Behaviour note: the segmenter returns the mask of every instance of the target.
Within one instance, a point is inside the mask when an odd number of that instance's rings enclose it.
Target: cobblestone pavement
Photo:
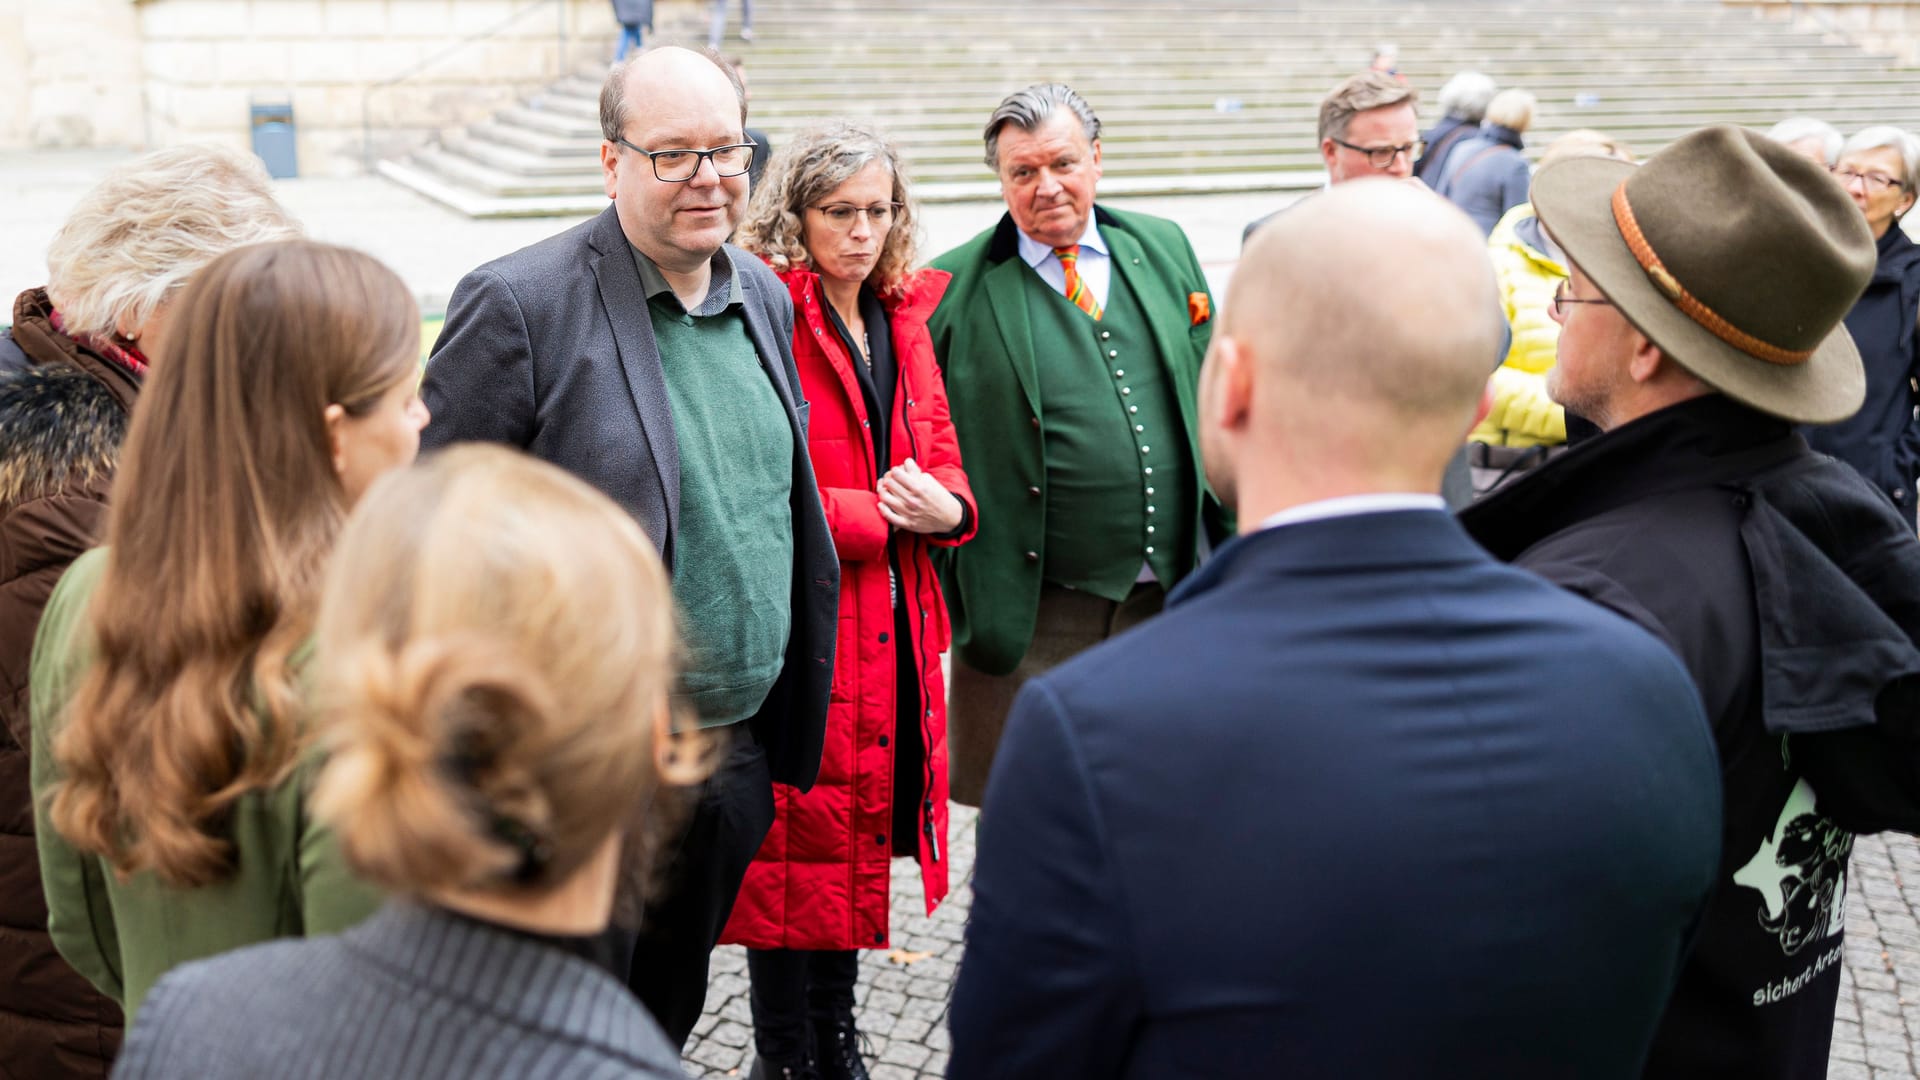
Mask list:
[[[945,1075],[949,1047],[946,1008],[971,895],[970,878],[975,848],[975,811],[956,805],[951,808],[949,843],[952,886],[948,898],[930,919],[926,914],[917,865],[910,859],[893,860],[891,949],[862,951],[856,1002],[857,1023],[870,1040],[868,1060],[874,1080],[912,1080]],[[686,1049],[688,1074],[701,1078],[745,1077],[753,1061],[745,954],[739,947],[728,946],[715,952],[705,1013]]]
[[[1829,1070],[1829,1080],[1905,1080],[1920,1075],[1915,1045],[1920,1038],[1920,903],[1920,842],[1910,837],[1889,835],[1857,841],[1851,866],[1843,972]]]
[[[1892,835],[1858,840],[1850,873],[1844,963],[1828,1080],[1909,1080],[1920,1076],[1920,920],[1920,840]],[[949,1045],[945,1009],[971,894],[969,880],[974,854],[974,811],[955,806],[951,828],[954,890],[932,918],[925,917],[917,871],[911,860],[894,860],[892,950],[863,952],[856,998],[859,1024],[871,1039],[870,1063],[875,1080],[913,1080],[944,1075]],[[707,1080],[745,1076],[753,1061],[744,952],[735,946],[716,951],[706,1011],[687,1050],[688,1073]]]

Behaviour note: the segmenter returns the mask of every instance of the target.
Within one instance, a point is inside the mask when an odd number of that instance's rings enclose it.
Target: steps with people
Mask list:
[[[1471,67],[1539,97],[1531,148],[1573,128],[1600,128],[1643,155],[1704,124],[1723,122],[1763,128],[1788,115],[1816,115],[1848,131],[1873,123],[1908,123],[1920,73],[1893,60],[1705,0],[1527,4],[1495,0],[1262,0],[1039,0],[758,0],[752,44],[729,40],[728,51],[744,58],[753,95],[750,120],[778,145],[811,121],[839,115],[873,119],[888,127],[903,146],[921,197],[933,201],[994,197],[998,185],[982,160],[979,129],[1003,95],[1036,81],[1067,81],[1094,103],[1103,123],[1103,192],[1111,195],[1311,188],[1323,181],[1314,130],[1319,99],[1339,79],[1365,67],[1377,42],[1398,45],[1400,73],[1423,93],[1422,124],[1438,118],[1433,96],[1451,73]],[[381,172],[476,217],[591,213],[604,205],[598,164],[600,71],[583,71],[478,124],[450,131],[405,159],[381,162]],[[653,42],[701,43],[705,18],[660,26]]]

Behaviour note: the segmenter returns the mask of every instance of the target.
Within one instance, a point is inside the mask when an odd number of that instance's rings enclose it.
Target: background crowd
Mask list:
[[[1801,1077],[1824,1075],[1851,835],[1920,826],[1920,543],[1915,540],[1920,262],[1900,226],[1920,184],[1920,140],[1894,128],[1702,129],[1646,161],[1599,131],[1570,132],[1528,164],[1534,96],[1468,71],[1448,82],[1430,128],[1390,54],[1328,92],[1318,116],[1328,189],[1251,224],[1229,297],[1219,307],[1178,224],[1098,203],[1103,150],[1095,107],[1064,84],[1032,85],[986,112],[982,146],[1007,206],[999,222],[930,261],[916,248],[915,195],[897,147],[869,124],[826,120],[770,156],[748,128],[745,84],[715,52],[638,48],[651,5],[617,4],[628,32],[601,95],[604,214],[466,275],[421,378],[416,306],[395,274],[364,254],[302,240],[255,160],[205,146],[159,151],[118,170],[76,206],[0,349],[0,912],[18,944],[0,966],[0,1051],[27,1076],[677,1075],[719,942],[748,946],[757,1077],[865,1077],[854,990],[857,950],[887,947],[891,860],[916,858],[929,912],[948,895],[948,801],[984,806],[974,905],[953,1010],[952,1076],[1307,1075]]]

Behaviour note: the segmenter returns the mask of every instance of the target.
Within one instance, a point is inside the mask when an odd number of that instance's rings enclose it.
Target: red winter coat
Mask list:
[[[790,288],[796,313],[794,351],[802,389],[812,409],[807,443],[842,569],[836,663],[820,776],[810,793],[775,784],[777,819],[748,871],[721,941],[754,947],[820,950],[885,947],[888,936],[895,726],[913,719],[897,716],[895,648],[912,648],[922,688],[921,734],[930,771],[931,829],[924,802],[918,817],[918,854],[929,913],[948,892],[946,704],[940,657],[950,638],[946,610],[929,554],[930,544],[957,545],[971,538],[973,530],[948,541],[892,530],[879,513],[875,484],[886,469],[876,467],[865,402],[850,356],[831,323],[817,273],[793,269],[780,275]],[[899,374],[889,441],[893,466],[910,457],[976,513],[926,323],[950,279],[945,272],[924,269],[911,276],[895,296],[885,298]],[[897,642],[889,585],[889,545],[898,545],[902,595],[908,598],[912,641]]]

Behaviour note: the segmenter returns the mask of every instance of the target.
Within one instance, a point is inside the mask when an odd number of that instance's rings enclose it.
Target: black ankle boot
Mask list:
[[[850,1010],[846,1013],[813,1021],[813,1033],[819,1059],[819,1074],[822,1080],[871,1080],[862,1053],[862,1039]]]
[[[821,1080],[821,1074],[810,1056],[804,1054],[795,1060],[775,1061],[756,1054],[753,1065],[748,1076],[748,1080]]]

